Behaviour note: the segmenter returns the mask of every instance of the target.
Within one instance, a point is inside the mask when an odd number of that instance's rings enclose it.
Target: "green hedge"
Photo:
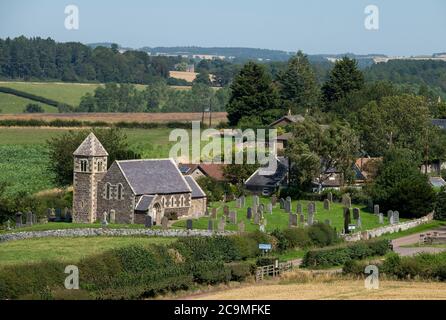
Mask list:
[[[6,87],[0,87],[0,92],[13,95],[31,100],[49,105],[66,110],[73,110],[73,107],[67,104],[61,103],[57,101],[40,96],[26,92]]]
[[[334,247],[311,250],[306,253],[303,259],[302,266],[305,267],[321,268],[323,267],[340,266],[351,260],[361,260],[369,257],[385,255],[390,249],[389,244],[389,240],[369,240],[371,241],[366,241]]]

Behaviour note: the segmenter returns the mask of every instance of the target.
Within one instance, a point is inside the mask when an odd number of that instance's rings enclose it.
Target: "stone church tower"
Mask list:
[[[98,219],[97,214],[97,190],[98,182],[103,178],[107,171],[107,165],[108,153],[94,134],[90,133],[88,137],[83,142],[76,150],[73,154],[74,158],[73,201],[73,222],[78,223],[93,223]]]

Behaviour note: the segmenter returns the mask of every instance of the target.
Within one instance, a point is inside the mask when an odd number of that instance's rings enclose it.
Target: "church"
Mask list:
[[[154,224],[160,224],[162,219],[165,215],[171,219],[203,216],[206,210],[207,196],[193,178],[182,175],[173,159],[148,159],[116,161],[107,170],[108,153],[94,134],[90,134],[74,152],[73,207],[73,223],[93,223],[101,219],[105,211],[109,216],[112,210],[115,214],[115,222],[121,224],[144,224],[146,215],[150,215]]]

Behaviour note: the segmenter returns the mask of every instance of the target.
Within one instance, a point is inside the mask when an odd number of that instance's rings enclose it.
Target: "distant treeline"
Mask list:
[[[181,61],[181,57],[152,57],[141,51],[127,51],[121,54],[115,44],[111,48],[99,47],[93,48],[76,42],[58,43],[51,39],[29,38],[23,37],[14,38],[0,39],[0,78],[7,79],[21,79],[58,80],[70,82],[112,82],[146,84],[150,83],[156,79],[169,77],[169,70],[173,70],[175,65]]]

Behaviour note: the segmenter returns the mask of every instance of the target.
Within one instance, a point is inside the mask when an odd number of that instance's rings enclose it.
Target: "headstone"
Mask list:
[[[345,206],[343,211],[344,223],[344,233],[346,234],[350,233],[349,227],[351,220],[351,215],[350,208],[346,207]]]
[[[218,218],[217,217],[217,208],[212,208],[211,218],[214,219]]]
[[[314,213],[313,204],[312,202],[309,202],[307,206],[307,212],[310,213]]]
[[[317,213],[317,209],[316,202],[313,201],[312,203],[313,213]]]
[[[374,214],[377,215],[381,212],[380,211],[379,205],[374,205]]]
[[[237,198],[236,201],[236,208],[241,208],[241,203],[240,198]]]
[[[299,216],[299,220],[302,225],[305,223],[305,217],[303,213],[300,213]]]
[[[327,200],[331,203],[333,203],[333,196],[332,192],[329,192],[327,195]]]
[[[193,221],[192,219],[188,219],[186,222],[186,226],[187,230],[192,230],[193,228]]]
[[[394,211],[393,218],[394,224],[398,224],[399,222],[399,213],[398,211]]]
[[[393,217],[393,211],[389,210],[387,213],[387,217],[391,225],[392,223],[393,225],[393,219],[392,221]]]
[[[362,224],[361,217],[359,216],[356,222],[356,226],[358,229],[362,228]]]
[[[291,213],[292,211],[292,201],[291,197],[288,196],[286,199],[286,203],[285,205],[286,211],[287,213]]]
[[[380,213],[378,214],[379,224],[384,224],[384,218],[383,213]]]
[[[32,226],[33,224],[33,214],[30,210],[28,213],[27,211],[26,218],[26,225],[28,226]]]
[[[107,216],[107,212],[104,212],[102,216],[102,222],[101,220],[102,227],[107,227],[108,225]],[[57,216],[57,213],[56,214]]]
[[[111,211],[110,209],[110,222],[111,224],[115,224],[116,220],[116,211],[112,209]]]
[[[309,226],[313,225],[314,221],[314,214],[311,210],[309,213],[308,211],[308,217],[307,221],[308,225],[311,225]]]
[[[23,216],[22,212],[17,212],[15,218],[16,227],[22,227],[22,214]]]
[[[208,222],[208,231],[212,232],[214,228],[214,223],[212,219],[209,219]]]
[[[7,220],[6,227],[8,231],[11,230],[11,225],[10,220]]]
[[[275,195],[274,194],[271,198],[271,203],[273,207],[275,207],[277,203],[277,196]]]
[[[257,214],[258,210],[258,206],[257,205],[253,205],[252,210],[253,215]]]
[[[243,194],[240,198],[241,204],[241,208],[244,208],[245,207],[246,199],[244,195]]]
[[[238,225],[238,230],[240,233],[244,233],[245,231],[245,224],[243,220],[239,222]]]
[[[329,212],[330,208],[330,201],[327,199],[325,199],[324,202],[324,210],[328,210]]]
[[[353,208],[353,219],[356,220],[360,219],[360,212],[359,208]]]
[[[32,217],[32,221],[34,225],[38,224],[37,214],[33,214]]]
[[[226,204],[223,209],[223,212],[226,217],[228,217],[229,213],[229,208]]]
[[[284,209],[285,207],[285,201],[282,197],[280,200],[280,209]]]
[[[237,224],[237,215],[235,211],[231,211],[229,215],[229,219],[232,224]]]
[[[270,214],[274,213],[273,212],[273,205],[272,203],[268,203],[267,206],[267,212]]]
[[[161,219],[161,221],[162,229],[165,230],[169,229],[168,228],[169,219],[165,216]]]
[[[259,213],[262,214],[263,214],[265,209],[265,205],[264,204],[260,204],[258,208],[259,209]]]
[[[146,215],[145,218],[145,227],[147,228],[151,228],[153,226],[152,217],[150,215]]]
[[[248,207],[247,210],[247,219],[250,220],[252,219],[252,211],[251,207]]]
[[[218,224],[218,232],[223,232],[225,231],[225,227],[226,223],[224,219],[220,219],[219,223]]]
[[[260,222],[260,216],[257,212],[255,215],[254,213],[254,224],[257,224],[257,226]]]
[[[291,220],[291,226],[298,226],[298,218],[297,214],[290,214]]]
[[[297,206],[296,212],[299,214],[302,214],[303,212],[303,207],[302,203],[298,203]]]
[[[348,194],[344,194],[342,197],[342,202],[343,206],[347,208],[351,208],[351,199],[349,195]]]
[[[259,231],[261,232],[265,232],[266,230],[266,226],[263,224],[262,223],[259,227]]]
[[[62,211],[60,208],[57,208],[55,212],[56,217],[55,221],[58,222],[60,222],[61,221]]]

